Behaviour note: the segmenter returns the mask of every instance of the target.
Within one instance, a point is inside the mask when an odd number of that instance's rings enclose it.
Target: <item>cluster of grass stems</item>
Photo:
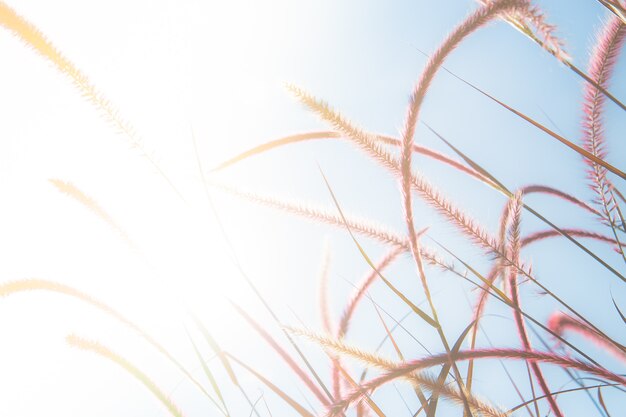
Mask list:
[[[329,129],[289,135],[252,148],[215,167],[211,173],[225,170],[257,155],[302,142],[331,139],[348,141],[398,180],[406,230],[399,234],[343,211],[329,184],[325,181],[335,206],[322,208],[257,193],[219,182],[203,174],[204,186],[219,189],[255,203],[345,230],[370,268],[335,321],[329,304],[329,259],[325,256],[319,279],[319,306],[322,329],[285,326],[247,276],[247,281],[280,328],[287,344],[282,343],[242,308],[232,305],[264,342],[270,346],[321,405],[325,416],[343,416],[352,408],[357,416],[385,415],[374,394],[376,390],[398,379],[411,385],[420,405],[413,415],[435,416],[440,399],[457,405],[463,416],[506,416],[523,412],[535,417],[550,413],[557,417],[563,417],[561,392],[596,390],[598,394],[591,398],[601,415],[611,416],[602,396],[602,387],[625,388],[626,376],[605,367],[584,350],[588,341],[622,362],[626,361],[626,348],[539,281],[523,258],[523,248],[547,239],[566,239],[622,285],[626,278],[614,267],[583,244],[590,239],[612,247],[626,263],[623,240],[626,235],[623,206],[626,201],[618,186],[626,179],[624,172],[608,162],[602,115],[607,105],[626,110],[624,104],[610,92],[609,81],[626,36],[625,8],[619,1],[598,1],[610,11],[597,37],[586,72],[575,66],[540,9],[527,0],[481,0],[470,14],[453,28],[430,55],[411,92],[404,123],[398,137],[378,135],[356,125],[322,100],[299,87],[288,84],[287,88],[304,107],[319,117]],[[479,93],[538,129],[537,134],[563,144],[563,152],[577,152],[586,165],[587,181],[595,196],[590,202],[547,185],[531,184],[512,190],[419,118],[423,103],[435,76],[444,69],[444,61],[466,38],[489,23],[499,19],[505,21],[576,74],[584,87],[580,141],[568,139],[465,80],[461,80]],[[75,297],[132,329],[186,377],[222,415],[231,416],[223,391],[235,387],[258,417],[262,414],[238,379],[236,370],[251,373],[301,417],[313,417],[311,409],[301,404],[250,365],[221,347],[198,317],[193,319],[203,345],[189,333],[189,341],[210,384],[204,385],[156,340],[127,318],[104,303],[72,287],[42,279],[27,279],[0,283],[0,295],[7,296],[26,291],[40,290]],[[439,352],[419,357],[403,352],[379,312],[381,324],[397,355],[396,361],[345,342],[353,316],[374,282],[382,281],[421,322],[420,332],[433,332],[441,342]],[[68,77],[83,96],[147,158],[180,198],[185,198],[145,150],[139,136],[88,78],[35,27],[6,3],[0,1],[0,25]],[[493,189],[508,199],[500,214],[497,236],[492,234],[458,203],[436,188],[413,163],[414,153],[427,157]],[[476,363],[484,359],[503,359],[526,363],[533,398],[523,398],[515,380],[511,381],[522,402],[509,410],[493,404],[473,390]],[[461,335],[453,338],[444,331],[429,284],[428,268],[437,268],[470,283],[478,290],[473,313]],[[441,243],[432,248],[421,242],[428,231],[426,225],[418,226],[413,215],[413,201],[419,197],[491,261],[491,269],[483,274]],[[519,337],[518,348],[476,347],[477,336],[488,302],[505,304],[510,310]],[[604,233],[555,224],[525,202],[528,194],[543,194],[582,210],[603,225]],[[71,346],[97,354],[119,365],[148,389],[174,417],[183,415],[180,408],[140,369],[104,344],[69,334],[67,341]],[[385,270],[404,254],[410,255],[428,307],[420,308],[385,275]],[[105,222],[132,247],[132,240],[98,203],[67,180],[51,179],[50,183]],[[524,308],[519,285],[536,286],[560,307],[545,323]],[[305,340],[317,344],[328,358],[331,379],[325,382],[297,344]],[[415,127],[421,122],[449,148],[448,155],[417,144]],[[542,372],[546,366],[561,368],[577,382],[579,387],[558,391]],[[564,354],[538,348],[530,341],[529,324],[562,345]],[[379,261],[372,260],[360,244],[359,238],[373,239],[388,250]],[[520,230],[524,216],[535,216],[546,228],[524,236]],[[220,382],[204,358],[208,350],[218,358],[228,378]],[[365,370],[357,378],[343,366],[347,358],[360,362]],[[579,372],[595,378],[596,384],[589,386],[572,377]],[[576,346],[569,340],[572,332],[582,336],[584,343]],[[613,313],[626,320],[616,303]]]

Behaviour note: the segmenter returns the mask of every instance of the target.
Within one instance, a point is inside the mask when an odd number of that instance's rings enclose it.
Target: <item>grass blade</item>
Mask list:
[[[475,321],[472,321],[464,330],[459,337],[455,343],[451,350],[451,355],[456,355],[459,351],[461,347],[464,340],[469,332],[475,324]],[[445,364],[441,370],[437,379],[437,385],[443,386],[452,366],[452,362]],[[438,399],[438,393],[434,391],[430,400],[427,415],[429,417],[434,417],[436,412],[437,405]]]
[[[618,306],[614,298],[612,296],[613,305],[614,303],[615,308],[620,316],[623,322],[626,324],[626,317],[622,312]]]
[[[600,388],[605,387],[616,387],[620,385],[615,383],[605,383],[592,386],[585,386],[567,389],[556,391],[554,391],[550,394],[555,395],[559,395],[572,392],[584,391],[588,391],[592,389]],[[508,410],[509,413],[512,413],[518,410],[539,400],[544,398],[544,396],[539,396],[532,400],[527,401],[516,406]]]
[[[517,110],[498,99],[471,83],[462,78],[457,76],[450,72],[448,72],[459,80],[478,92],[506,109],[542,131],[591,161],[605,168],[622,179],[626,181],[626,173],[581,147],[577,145],[521,112]]]
[[[296,411],[300,416],[305,417],[315,417],[301,405],[270,381],[258,372],[235,357],[229,353],[225,353],[229,358],[244,368],[256,377],[275,393]]]
[[[597,395],[599,402],[607,416],[607,417],[611,417],[611,415],[608,410],[604,401],[601,390],[602,387],[598,387],[597,390]]]
[[[321,169],[320,170],[326,185],[345,225],[352,239],[362,256],[371,268],[376,272],[383,282],[425,322],[435,328],[437,327],[437,323],[427,314],[413,303],[390,283],[378,270],[372,261],[357,240],[348,224],[343,212],[327,179]]]
[[[322,404],[327,405],[329,404],[328,400],[301,368],[296,363],[293,359],[262,327],[240,307],[236,303],[231,303],[235,309],[272,348],[275,352],[276,351],[283,360],[289,367],[316,397]]]
[[[224,412],[226,417],[230,417],[227,406],[223,397],[221,391],[213,374],[209,368],[206,362],[202,356],[195,342],[187,330],[185,329],[187,335],[191,343],[195,353],[201,365],[204,372],[212,387],[219,399],[223,406]]]
[[[370,298],[371,300],[377,315],[384,328],[385,331],[388,338],[391,342],[398,356],[401,361],[405,361],[404,356],[401,351],[392,334],[385,322],[379,310],[377,305],[374,300]],[[419,400],[421,405],[423,409],[428,409],[428,400],[427,400],[419,386],[414,386],[415,393]],[[450,371],[448,370],[446,374]]]

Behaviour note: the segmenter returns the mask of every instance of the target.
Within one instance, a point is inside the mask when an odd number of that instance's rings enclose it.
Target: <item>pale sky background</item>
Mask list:
[[[119,1],[97,2],[21,0],[7,3],[39,28],[79,68],[137,130],[147,152],[185,196],[183,203],[138,149],[133,149],[62,74],[3,28],[0,32],[0,114],[6,115],[0,124],[0,282],[33,277],[67,283],[104,301],[137,322],[176,354],[201,382],[206,382],[183,329],[194,327],[188,312],[195,311],[226,349],[237,354],[303,404],[320,413],[322,408],[264,343],[229,306],[229,298],[242,306],[283,342],[279,330],[242,279],[203,191],[192,139],[194,132],[204,171],[250,147],[284,135],[329,128],[297,103],[284,88],[285,81],[297,84],[326,101],[366,130],[398,136],[410,91],[426,61],[417,49],[430,52],[477,3],[470,1],[224,1]],[[160,385],[188,416],[220,414],[159,355],[131,331],[85,304],[52,293],[34,292],[0,299],[0,416],[165,416],[168,411],[136,380],[109,361],[66,345],[65,336],[72,332],[100,341],[134,362]],[[330,287],[334,315],[338,317],[353,287],[369,269],[345,232],[296,218],[211,190],[217,214],[242,266],[284,322],[321,330],[317,305],[317,278],[325,241],[331,248]],[[548,184],[588,200],[592,195],[585,182],[582,158],[443,72],[436,79],[423,107],[422,118],[511,188],[534,183]],[[246,189],[334,208],[317,166],[323,169],[344,209],[404,233],[397,181],[347,142],[332,140],[297,144],[249,160],[220,174],[219,179]],[[467,39],[445,64],[447,68],[574,141],[580,141],[582,81],[504,22],[495,22]],[[622,344],[623,325],[612,307],[611,295],[626,308],[626,293],[622,282],[564,239],[533,245],[522,253],[541,280]],[[539,2],[578,66],[585,68],[594,34],[608,14],[595,0]],[[419,156],[415,164],[436,185],[495,233],[505,198],[485,186]],[[467,326],[476,292],[456,277],[427,270],[444,327],[454,339]],[[429,235],[451,247],[484,273],[490,262],[422,202],[415,201],[417,227],[431,226]],[[498,362],[487,361],[477,365],[476,393],[506,408],[520,403]],[[527,201],[559,225],[610,233],[587,213],[547,197],[530,196]],[[134,251],[104,222],[50,185],[48,178],[71,182],[97,201],[126,232],[139,249]],[[372,350],[385,334],[369,301],[362,304],[347,341]],[[483,325],[495,346],[519,346],[509,310],[493,302]],[[612,103],[606,103],[606,127],[611,163],[625,170],[624,113]],[[411,262],[404,257],[387,274],[418,303],[424,299]],[[263,394],[275,416],[296,415],[244,369],[236,368],[253,401]],[[542,322],[558,307],[529,283],[522,288],[523,304]],[[251,412],[216,361],[210,361],[236,417]],[[567,416],[600,415],[586,395],[577,392],[559,400]],[[412,415],[391,385],[374,397],[390,417]],[[378,283],[371,292],[376,302],[398,320],[408,309]],[[442,351],[437,338],[413,317],[404,326],[433,352]],[[319,349],[302,339],[300,343],[328,383],[328,365]],[[624,263],[608,245],[584,243],[624,274]],[[625,367],[580,338],[571,338],[618,373]],[[406,332],[398,330],[398,340],[408,358],[426,354]],[[611,92],[626,99],[625,60],[616,67]],[[415,141],[449,153],[431,133],[419,125]],[[605,389],[607,405],[618,413],[625,403],[621,392]],[[544,367],[553,390],[569,382],[561,370]],[[507,366],[528,397],[524,366],[507,361]],[[380,246],[363,238],[361,242],[374,260],[385,253]],[[405,385],[396,384],[413,412],[419,404]],[[523,233],[544,228],[525,213]],[[391,345],[381,351],[394,358]],[[479,346],[490,346],[482,335]]]

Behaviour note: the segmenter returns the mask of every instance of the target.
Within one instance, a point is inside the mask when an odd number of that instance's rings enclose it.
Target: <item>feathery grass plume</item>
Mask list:
[[[308,411],[301,405],[270,381],[261,374],[231,354],[227,352],[224,353],[232,360],[247,370],[263,383],[275,393],[295,410],[299,414],[303,417],[316,417]]]
[[[308,108],[317,114],[325,121],[354,141],[357,145],[376,161],[389,170],[397,177],[400,173],[400,164],[392,154],[380,146],[373,136],[353,125],[323,101],[316,98],[297,87],[288,85],[288,89]],[[411,187],[419,193],[428,204],[445,217],[473,241],[477,243],[487,251],[497,253],[498,249],[495,239],[484,230],[469,216],[448,200],[423,177],[417,173],[413,173],[411,179]]]
[[[514,307],[513,313],[519,336],[521,343],[526,351],[532,352],[532,347],[521,311],[521,304],[518,286],[518,272],[513,268],[509,268],[508,277],[510,297]],[[518,192],[510,202],[509,211],[511,218],[511,224],[509,230],[509,249],[511,258],[518,264],[520,255],[520,230],[522,206],[522,193]],[[538,364],[534,361],[529,361],[529,365],[532,370],[539,385],[548,402],[553,413],[558,417],[563,417],[563,414],[551,393],[544,376]]]
[[[126,136],[128,142],[132,148],[138,149],[141,153],[181,199],[185,201],[184,197],[157,163],[144,149],[142,141],[130,124],[121,117],[115,108],[95,86],[84,73],[80,70],[52,44],[34,24],[28,21],[3,1],[0,0],[0,26],[4,27],[27,46],[32,49],[54,65],[58,71],[68,77],[81,94],[98,109],[109,123]]]
[[[458,406],[463,407],[466,400],[472,411],[486,417],[508,417],[510,414],[495,407],[478,398],[475,394],[462,394],[456,389],[451,388],[446,384],[441,384],[434,378],[430,375],[425,373],[413,373],[407,378],[410,383],[416,387],[420,387],[431,391],[432,395],[436,394],[449,400]]]
[[[80,203],[111,227],[133,250],[137,250],[136,246],[130,239],[127,234],[107,212],[92,198],[87,195],[72,183],[67,181],[63,181],[58,179],[49,179],[49,182],[60,192],[67,195]]]
[[[543,12],[537,6],[530,6],[522,12],[516,11],[503,13],[501,18],[510,24],[519,31],[554,56],[561,62],[570,62],[570,55],[565,51],[563,40],[555,35],[556,29],[554,25],[547,23]],[[493,3],[493,0],[478,0],[484,5],[489,3]],[[535,33],[536,32],[544,39],[540,39]],[[531,27],[535,28],[534,32]]]
[[[600,33],[590,58],[589,69],[590,76],[601,86],[606,87],[612,74],[625,39],[626,31],[626,25],[617,17],[611,16],[606,22]],[[604,160],[608,153],[606,147],[602,114],[604,109],[605,98],[594,86],[585,86],[583,106],[584,117],[582,122],[583,132],[582,142],[584,149]],[[594,202],[600,207],[602,214],[601,219],[610,226],[617,241],[616,229],[621,221],[622,230],[626,227],[613,191],[613,185],[607,177],[607,169],[585,158],[587,166],[587,177],[596,195]],[[623,256],[625,255],[618,244],[617,248]]]
[[[537,37],[531,28],[524,21],[524,15],[521,19],[514,15],[506,14],[502,18],[509,23],[509,24],[556,58],[573,72],[587,83],[596,88],[617,105],[624,110],[626,110],[626,106],[605,88],[601,86],[575,65],[572,63],[571,58],[564,49],[562,40],[554,36],[555,26],[546,23],[542,12],[535,7],[531,9],[527,20],[531,22],[539,20],[540,27],[534,24],[538,32],[543,35],[544,40]],[[622,14],[621,17],[626,24],[625,14]],[[479,0],[484,5],[487,1],[485,0]],[[603,4],[607,2],[599,0]],[[623,7],[621,12],[624,13]],[[617,12],[616,16],[620,16]]]
[[[260,204],[289,213],[305,217],[315,221],[337,226],[344,226],[340,216],[331,213],[331,211],[320,208],[294,200],[281,199],[276,197],[260,194],[229,186],[221,183],[211,182],[212,186],[236,196],[258,204]],[[408,248],[408,243],[406,239],[395,233],[387,230],[383,227],[353,216],[348,216],[349,222],[351,228],[356,232],[386,245],[390,245],[395,247]]]
[[[66,341],[72,346],[83,350],[90,351],[110,360],[117,364],[133,376],[152,392],[155,397],[163,404],[174,417],[183,417],[182,413],[179,409],[163,391],[144,373],[126,359],[118,354],[112,351],[107,347],[98,342],[87,340],[73,334],[67,336]]]
[[[151,336],[134,323],[106,304],[72,287],[55,282],[41,279],[21,279],[0,284],[0,297],[6,297],[17,293],[29,291],[48,291],[73,297],[102,311],[120,322],[131,329],[166,358],[184,375],[224,414],[224,412],[216,401],[179,361]]]
[[[345,226],[342,218],[326,209],[318,208],[295,201],[290,201],[246,191],[219,183],[212,182],[211,185],[236,196],[244,199],[289,213],[334,226],[344,228]],[[383,244],[402,249],[405,251],[409,250],[408,241],[403,237],[369,221],[357,218],[353,216],[346,216],[346,220],[350,229],[362,235],[378,241]],[[441,258],[434,252],[430,249],[422,248],[422,255],[427,262],[432,265],[447,270],[452,270],[453,266]]]
[[[597,41],[590,57],[589,70],[592,77],[602,86],[608,85],[624,41],[624,34],[626,30],[626,24],[610,16],[597,36]],[[600,156],[606,156],[606,151],[604,147],[604,139],[602,125],[602,115],[605,99],[600,95],[596,88],[585,87],[584,110],[586,117],[583,122],[584,134],[583,140],[587,149]],[[589,172],[590,179],[596,180],[596,172]]]
[[[391,154],[384,149],[374,135],[365,131],[351,123],[340,114],[334,110],[325,102],[316,98],[310,94],[296,86],[288,83],[286,87],[289,92],[306,107],[318,115],[323,120],[345,136],[353,141],[363,150],[383,166],[394,172],[399,172],[399,164]]]
[[[89,80],[87,76],[83,73],[51,43],[39,29],[20,15],[4,2],[0,0],[0,23],[15,36],[54,65],[60,72],[67,76],[80,91],[83,96],[96,106],[115,127],[128,136],[131,146],[142,149],[141,142],[137,137],[132,127],[120,117],[117,111]]]
[[[597,332],[581,321],[567,314],[557,311],[551,315],[548,321],[548,327],[557,334],[561,335],[567,330],[575,332],[590,340],[608,351],[620,360],[626,362],[626,348],[617,342]]]
[[[425,373],[412,373],[409,377],[405,377],[413,386],[423,388],[431,391],[431,395],[435,395],[446,398],[459,407],[463,407],[466,401],[472,411],[486,417],[506,417],[511,414],[501,410],[482,400],[475,395],[466,393],[462,394],[456,389],[451,388],[446,384],[442,384],[430,375]]]
[[[323,405],[328,405],[329,403],[328,398],[324,395],[304,371],[298,365],[295,361],[274,339],[267,331],[240,307],[236,303],[231,303],[235,309],[253,328],[279,355],[283,360]]]
[[[360,400],[364,392],[369,393],[394,380],[401,378],[406,378],[406,375],[437,365],[472,359],[496,359],[529,360],[554,365],[558,367],[576,369],[619,384],[626,385],[626,378],[599,366],[586,363],[569,357],[547,352],[543,352],[501,348],[499,349],[486,349],[462,351],[452,355],[444,353],[410,361],[401,364],[361,385],[359,390],[354,390],[342,399],[336,402],[329,416],[334,416],[344,411],[352,404]],[[321,338],[318,342],[345,355],[359,354],[358,350],[348,348],[331,340]],[[365,353],[365,358],[373,355]],[[375,356],[372,360],[378,360]]]
[[[520,231],[522,207],[523,207],[522,198],[523,194],[518,191],[508,203],[508,211],[511,221],[508,233],[508,238],[510,255],[515,262],[519,263],[520,251],[521,247],[520,242]],[[515,277],[518,275],[515,272]]]
[[[291,334],[302,336],[318,344],[322,347],[331,349],[341,354],[352,358],[358,360],[367,366],[377,368],[384,371],[388,371],[396,369],[399,365],[398,363],[377,355],[346,344],[343,341],[320,335],[307,330],[287,326],[286,328]],[[445,384],[438,383],[435,379],[428,375],[423,373],[408,373],[402,377],[418,387],[426,389],[432,392],[437,392],[441,395],[452,400],[459,405],[463,406],[463,395],[456,390],[450,388]],[[507,414],[497,410],[479,400],[476,397],[472,396],[468,398],[473,409],[482,412],[487,412],[487,415],[500,417],[508,415]],[[331,409],[331,415],[336,415],[346,410],[347,407],[341,410],[333,411],[340,403],[336,402]],[[356,386],[354,390],[362,395],[368,391]]]

